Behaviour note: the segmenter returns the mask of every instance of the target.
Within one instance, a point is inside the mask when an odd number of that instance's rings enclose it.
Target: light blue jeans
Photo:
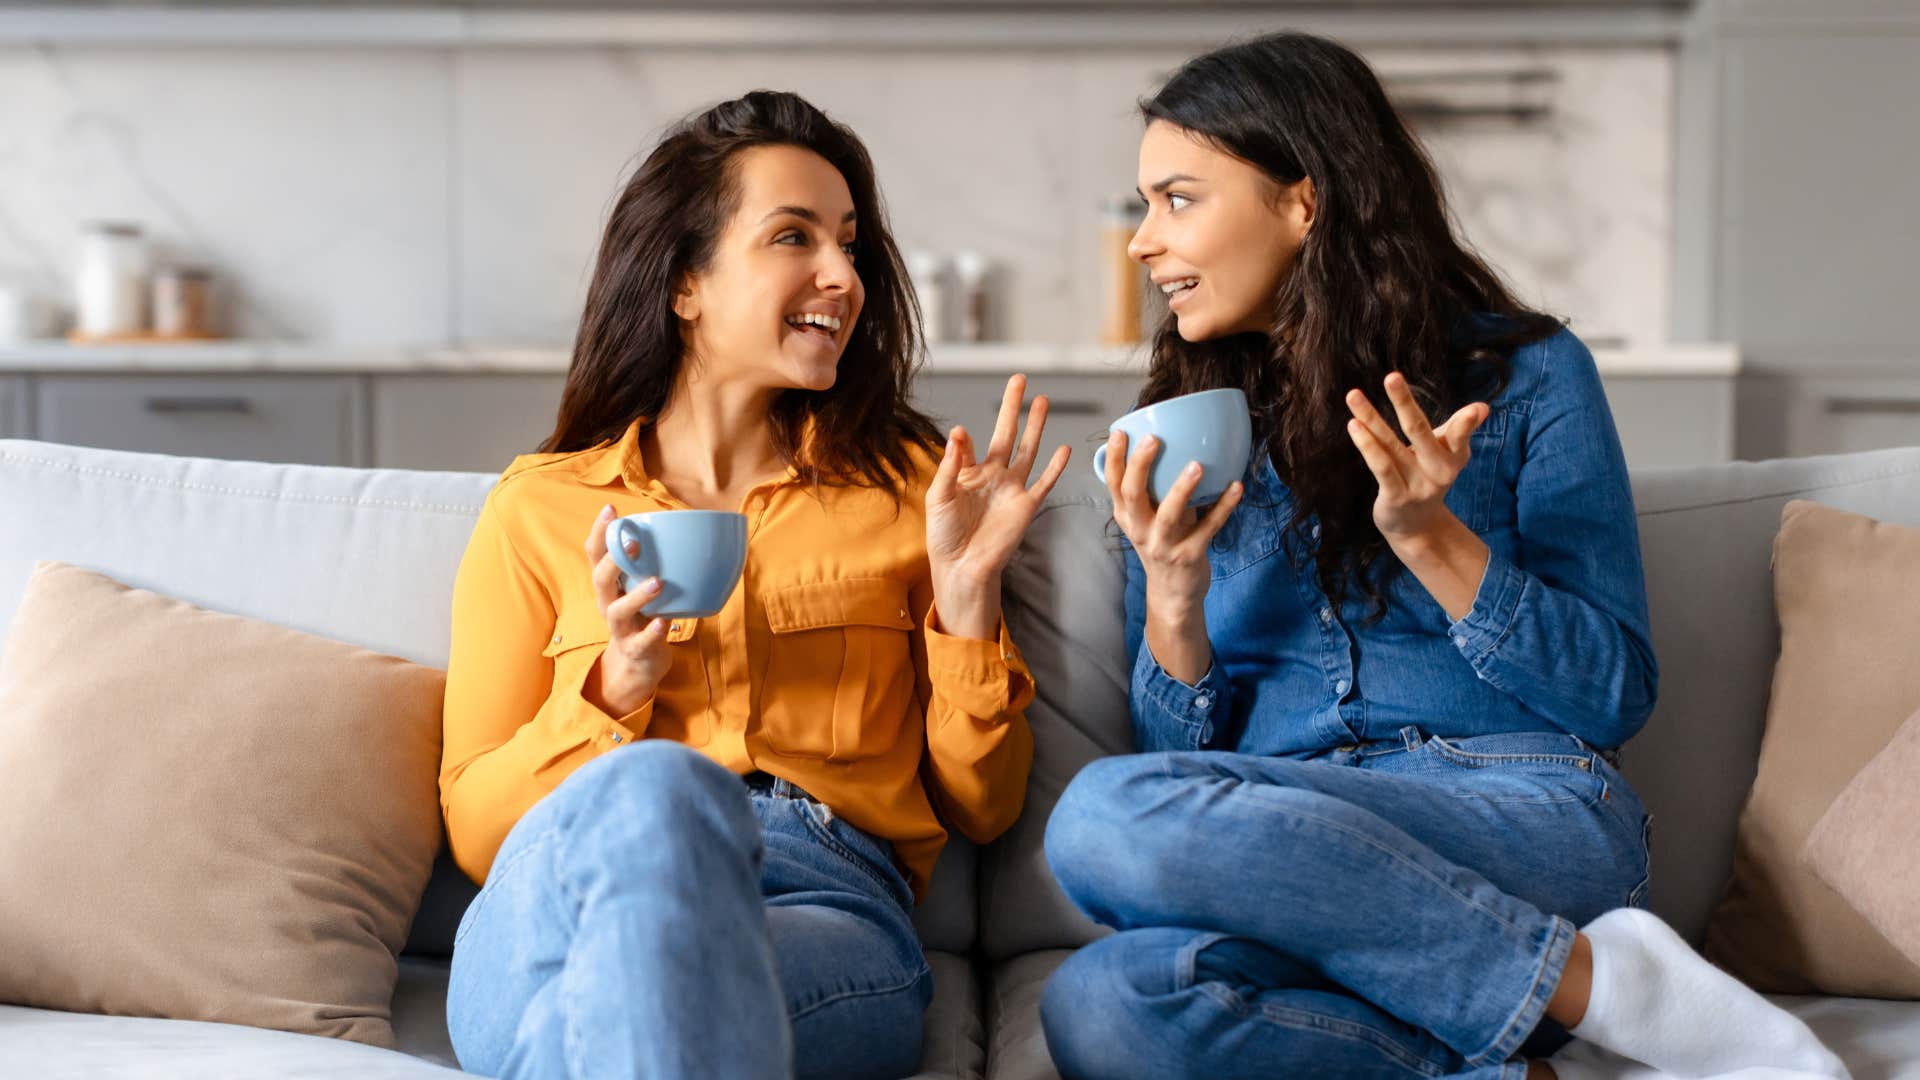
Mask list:
[[[1637,796],[1602,755],[1568,734],[1515,732],[1442,741],[1409,726],[1399,736],[1300,759],[1215,752],[1140,753],[1096,760],[1072,780],[1048,823],[1045,854],[1063,889],[1090,917],[1118,931],[1069,957],[1044,988],[1041,1017],[1049,1049],[1065,1077],[1107,1080],[1298,1076],[1522,1078],[1524,1054],[1546,1056],[1567,1038],[1544,1014],[1580,925],[1613,908],[1645,904],[1650,820]]]
[[[666,741],[644,741],[613,751],[578,769],[516,824],[458,930],[452,961],[447,1023],[462,1068],[487,1075],[521,1078],[875,1078],[908,1076],[918,1065],[924,1011],[932,996],[931,976],[911,921],[912,895],[886,844],[856,829],[788,783],[763,777],[757,789],[696,751]]]

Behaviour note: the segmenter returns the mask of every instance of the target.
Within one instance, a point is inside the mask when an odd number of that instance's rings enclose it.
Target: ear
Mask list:
[[[1310,229],[1316,217],[1317,205],[1317,193],[1311,176],[1305,177],[1292,186],[1293,197],[1300,208],[1302,231]]]
[[[700,310],[699,297],[691,278],[683,278],[676,290],[671,306],[676,314],[683,322],[694,323],[698,321]]]

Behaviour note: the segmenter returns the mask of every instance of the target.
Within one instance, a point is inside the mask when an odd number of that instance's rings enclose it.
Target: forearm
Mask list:
[[[1392,545],[1396,555],[1446,613],[1449,622],[1458,622],[1472,609],[1491,556],[1488,546],[1459,519],[1450,514],[1429,535],[1415,539],[1402,541]]]
[[[1178,604],[1158,601],[1149,593],[1144,624],[1144,640],[1153,658],[1167,674],[1189,685],[1197,685],[1211,667],[1213,657],[1205,623],[1204,610],[1200,604]]]

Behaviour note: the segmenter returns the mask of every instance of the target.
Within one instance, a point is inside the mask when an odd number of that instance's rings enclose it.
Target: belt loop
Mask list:
[[[1424,738],[1417,726],[1408,725],[1401,728],[1399,733],[1402,737],[1407,751],[1412,752],[1419,750],[1424,742]]]

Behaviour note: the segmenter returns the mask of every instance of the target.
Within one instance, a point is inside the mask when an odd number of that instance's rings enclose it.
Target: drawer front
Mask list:
[[[355,376],[257,375],[168,375],[42,376],[35,380],[36,437],[53,442],[135,451],[268,462],[352,466],[364,464],[361,381]]]
[[[374,376],[372,394],[374,463],[380,467],[464,471],[499,472],[518,454],[530,453],[553,432],[565,377],[557,374],[436,375]]]
[[[1040,374],[1028,376],[1028,400],[1043,394],[1049,398],[1049,414],[1040,461],[1046,461],[1054,448],[1063,443],[1073,448],[1073,466],[1084,468],[1094,450],[1104,442],[1111,421],[1131,410],[1144,379],[1137,375]],[[982,453],[991,436],[1008,376],[1004,374],[934,374],[923,372],[915,385],[916,402],[942,425],[942,433],[955,422],[966,426]]]
[[[0,438],[28,438],[32,436],[29,413],[29,385],[26,376],[0,376]]]

